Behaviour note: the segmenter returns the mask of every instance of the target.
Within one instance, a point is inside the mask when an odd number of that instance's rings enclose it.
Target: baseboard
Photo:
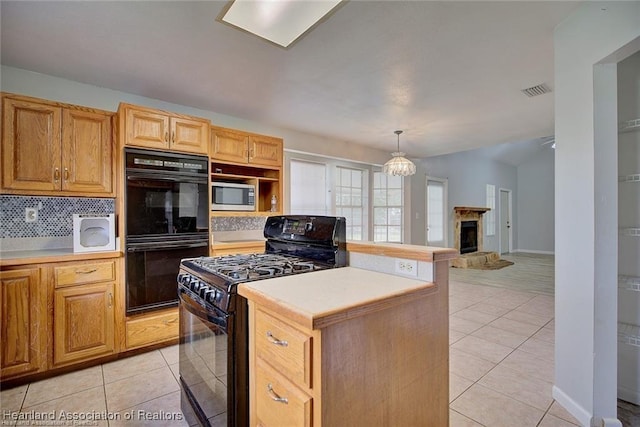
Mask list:
[[[556,253],[553,251],[544,251],[528,249],[514,249],[513,248],[512,253],[525,253],[540,254],[549,255],[553,255]]]
[[[582,426],[590,426],[591,424],[592,415],[560,389],[555,384],[552,389],[552,397],[563,407],[575,418],[579,421]]]
[[[632,403],[636,405],[640,405],[640,390],[633,390],[619,385],[617,390],[619,399]]]

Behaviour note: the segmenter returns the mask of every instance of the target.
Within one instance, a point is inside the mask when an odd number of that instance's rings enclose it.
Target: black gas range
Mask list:
[[[178,277],[178,292],[180,299],[180,325],[179,366],[182,395],[181,408],[190,424],[197,422],[206,426],[248,426],[249,420],[248,387],[248,336],[247,301],[237,293],[237,285],[244,282],[311,272],[326,269],[346,266],[346,223],[343,217],[311,216],[275,216],[267,218],[264,230],[265,244],[265,253],[259,254],[193,258],[182,260]]]

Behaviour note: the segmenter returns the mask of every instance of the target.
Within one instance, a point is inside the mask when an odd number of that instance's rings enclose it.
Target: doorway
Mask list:
[[[448,179],[426,176],[426,221],[426,246],[447,247],[447,209],[448,199],[447,195],[448,191]]]
[[[500,234],[500,254],[510,253],[512,249],[512,194],[511,190],[501,188],[500,191]]]

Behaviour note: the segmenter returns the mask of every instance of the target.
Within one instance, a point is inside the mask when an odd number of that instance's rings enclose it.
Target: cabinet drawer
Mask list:
[[[127,321],[126,326],[126,345],[127,349],[134,348],[178,338],[179,326],[179,320],[178,309],[167,312],[144,316]]]
[[[114,281],[116,276],[115,269],[115,260],[109,261],[85,263],[80,264],[75,262],[73,265],[65,265],[54,267],[55,285],[56,288],[60,287],[99,282],[108,281]]]
[[[258,359],[255,374],[256,412],[257,424],[264,427],[297,426],[313,426],[313,399],[284,378],[281,374],[269,368],[262,360]]]
[[[257,357],[262,358],[282,372],[295,383],[302,387],[312,388],[312,337],[275,318],[258,309],[256,310],[255,333],[255,347]]]

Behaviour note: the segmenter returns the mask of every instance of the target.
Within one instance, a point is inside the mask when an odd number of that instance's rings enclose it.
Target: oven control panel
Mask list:
[[[209,284],[191,273],[181,271],[177,277],[178,286],[190,290],[192,294],[195,294],[205,306],[214,306],[227,312],[228,296],[226,292]]]

